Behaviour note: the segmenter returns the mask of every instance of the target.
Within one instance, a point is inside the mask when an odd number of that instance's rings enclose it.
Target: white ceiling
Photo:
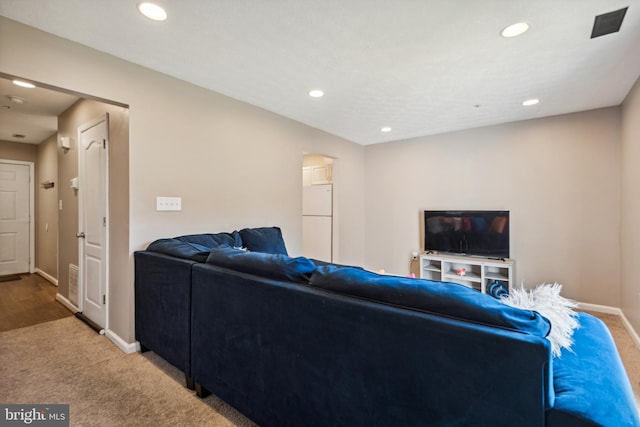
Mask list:
[[[162,23],[151,21],[138,14],[135,0],[0,0],[0,14],[43,30],[263,108],[361,144],[370,144],[526,119],[620,105],[640,74],[640,0],[240,0],[157,0],[168,11],[169,19]],[[595,16],[629,6],[620,32],[589,39]],[[498,35],[505,26],[518,21],[527,21],[531,29],[522,36],[508,39]],[[318,99],[309,98],[308,91],[315,88],[324,89],[325,97]],[[540,98],[539,105],[525,108],[520,104],[527,98]],[[382,126],[392,126],[393,132],[381,133]]]
[[[74,103],[78,97],[42,88],[28,89],[14,85],[10,80],[0,78],[0,140],[6,141],[38,144],[56,132],[58,127],[58,116]],[[21,99],[24,103],[16,103],[9,98],[16,97]],[[21,138],[14,135],[22,135],[25,137]]]

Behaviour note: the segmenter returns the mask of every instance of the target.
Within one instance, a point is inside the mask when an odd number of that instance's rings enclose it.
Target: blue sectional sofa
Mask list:
[[[305,258],[288,256],[278,228],[240,230],[233,244],[194,241],[193,237],[175,239],[182,243],[160,242],[136,254],[136,336],[140,343],[182,369],[201,395],[212,392],[262,426],[617,426],[640,426],[632,390],[609,331],[599,319],[581,312],[572,350],[553,358],[547,335],[553,325],[537,312],[510,307],[492,297],[457,284],[380,275],[355,267],[329,265]],[[243,233],[254,248],[248,250]]]

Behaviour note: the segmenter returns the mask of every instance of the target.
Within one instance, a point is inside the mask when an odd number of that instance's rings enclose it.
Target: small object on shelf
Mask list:
[[[507,297],[509,295],[509,291],[502,282],[498,280],[494,280],[489,286],[486,292],[495,298],[499,299],[503,297]]]
[[[466,269],[464,268],[459,268],[456,270],[456,274],[459,276],[465,276],[466,274]]]

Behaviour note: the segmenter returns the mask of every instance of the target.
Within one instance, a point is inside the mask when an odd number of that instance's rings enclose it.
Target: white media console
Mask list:
[[[424,253],[419,256],[420,264],[420,277],[424,279],[459,283],[477,290],[485,294],[489,286],[494,280],[500,280],[509,290],[514,280],[514,261],[510,259],[496,259],[433,253]]]

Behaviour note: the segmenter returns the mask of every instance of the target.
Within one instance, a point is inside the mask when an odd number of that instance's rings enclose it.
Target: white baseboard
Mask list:
[[[623,324],[625,328],[630,335],[636,346],[640,349],[640,338],[631,324],[626,317],[623,312],[620,308],[600,305],[585,303],[578,303],[578,308],[584,310],[616,315],[620,317]]]
[[[625,327],[629,333],[632,339],[636,345],[636,347],[640,348],[640,338],[633,327],[628,320],[622,311],[620,312],[621,319]]]
[[[137,352],[140,350],[140,344],[136,341],[133,343],[127,343],[120,337],[116,333],[109,329],[104,329],[104,335],[118,347],[122,351],[126,354]],[[58,293],[55,299],[61,303],[70,310],[75,313],[79,312],[79,308],[74,305],[66,298]]]
[[[53,285],[58,286],[58,280],[52,276],[42,270],[38,268],[36,268],[35,271],[35,273],[39,275],[45,279],[53,284]]]
[[[614,307],[595,304],[586,303],[578,302],[577,304],[579,309],[607,314],[622,315],[620,308]]]
[[[139,351],[139,344],[137,341],[133,343],[128,343],[126,342],[114,332],[109,329],[105,329],[105,336],[110,340],[122,351],[126,354],[130,354]]]
[[[66,298],[59,293],[57,293],[56,296],[56,300],[63,304],[66,307],[74,313],[78,312],[79,308],[77,307]]]

